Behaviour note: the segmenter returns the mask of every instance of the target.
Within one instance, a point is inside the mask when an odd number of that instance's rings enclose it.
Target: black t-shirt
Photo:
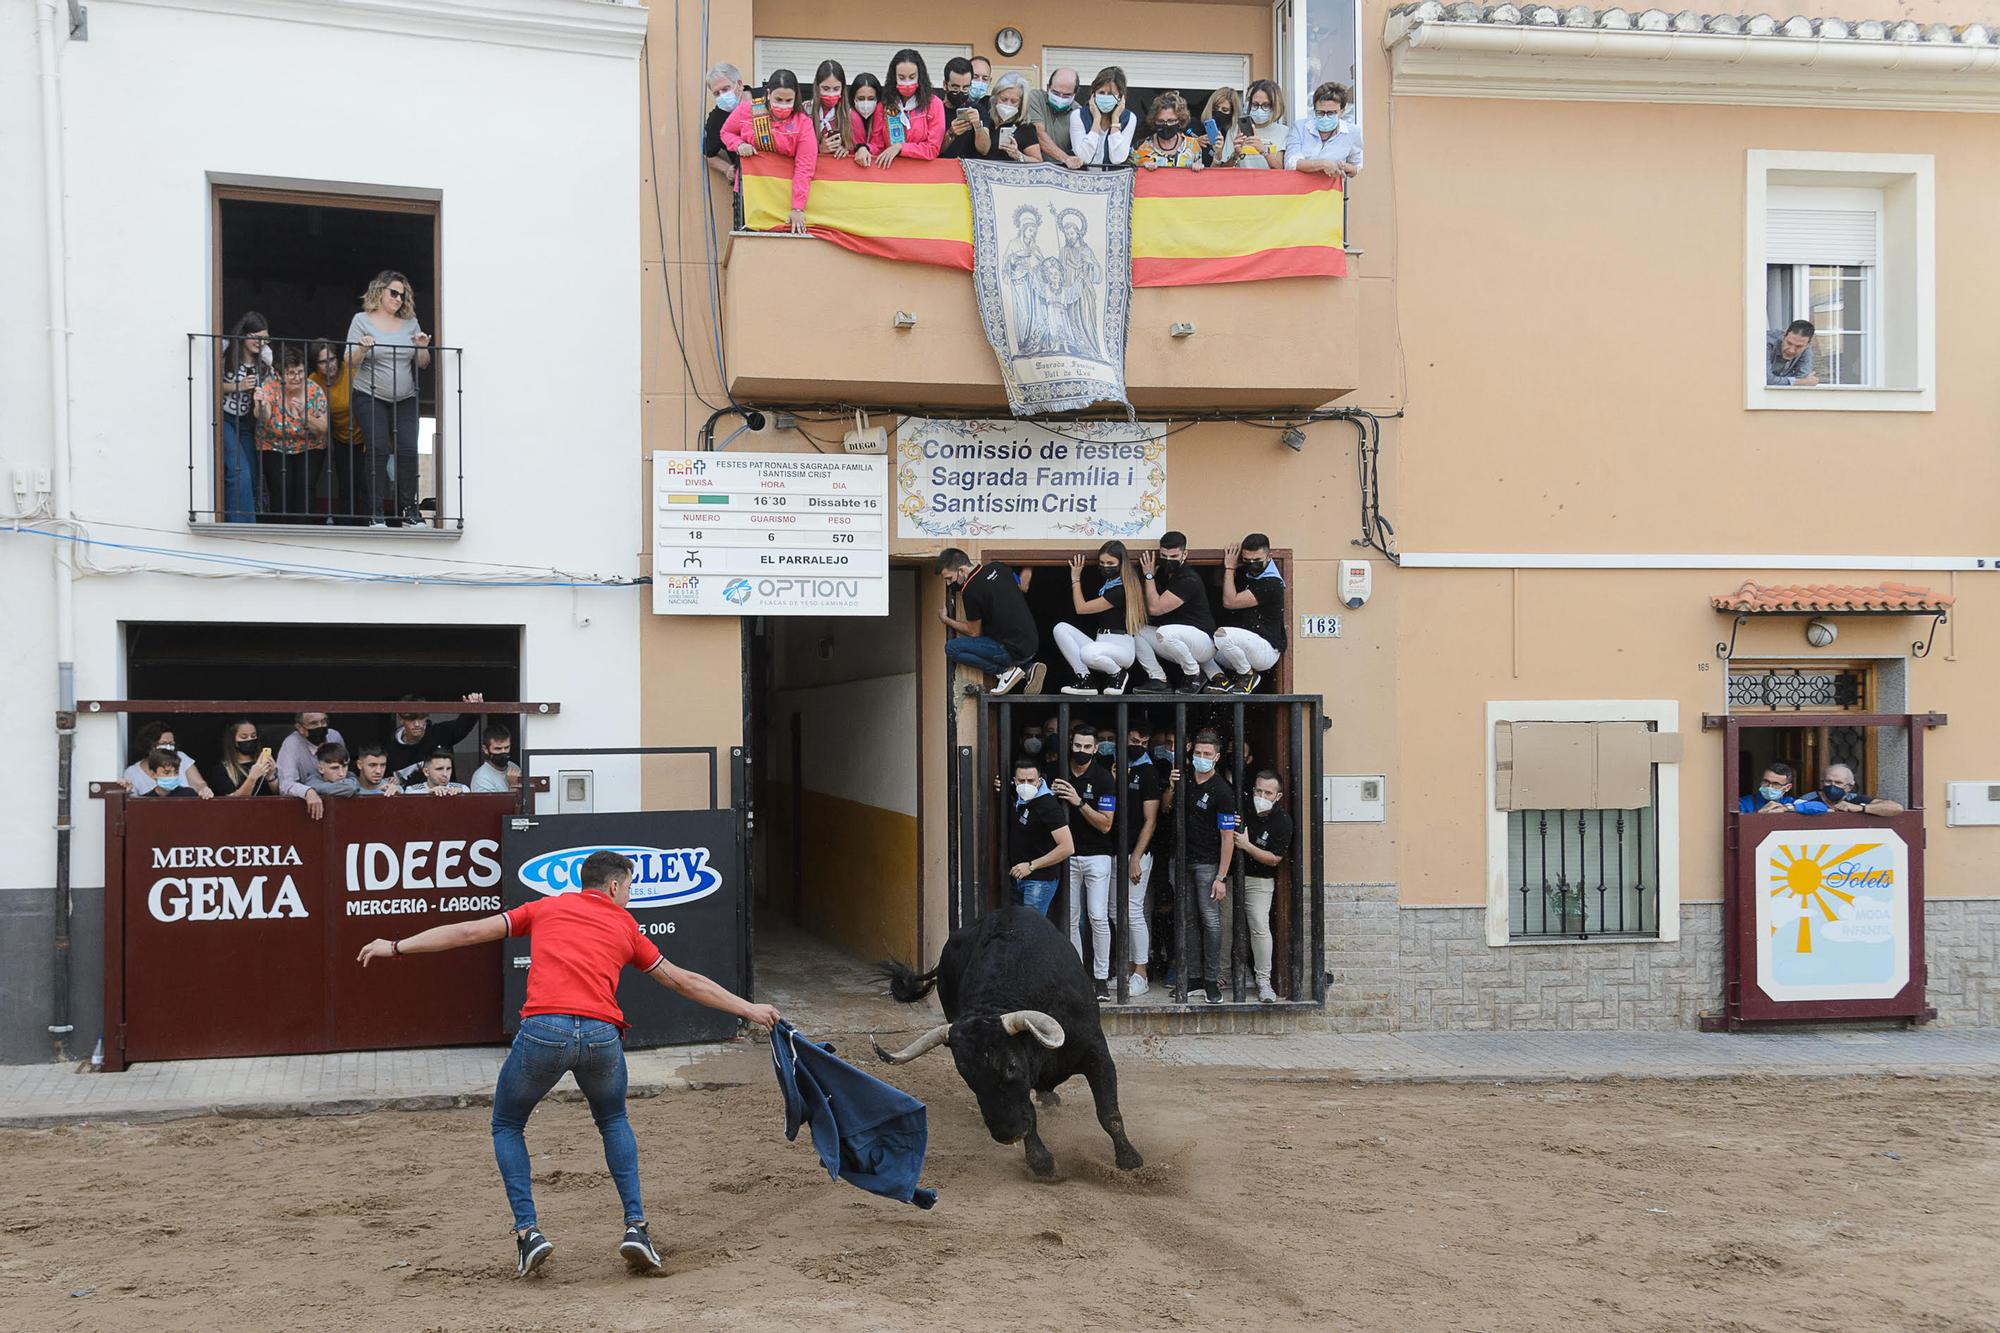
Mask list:
[[[1191,769],[1183,769],[1183,787],[1175,794],[1176,811],[1186,820],[1185,842],[1189,865],[1219,863],[1222,836],[1235,830],[1238,809],[1236,796],[1228,781],[1217,774],[1202,783],[1193,782]]]
[[[1030,148],[1042,143],[1042,132],[1032,124],[1023,122],[1018,118],[1009,125],[997,125],[992,128],[989,150],[984,156],[987,160],[1013,162],[1014,158],[1007,154],[1002,146],[1002,136],[1011,130],[1014,136],[1015,147],[1024,153]],[[989,125],[994,125],[989,112],[987,119]],[[975,152],[966,156],[978,156]]]
[[[1155,625],[1190,625],[1208,634],[1213,634],[1216,624],[1206,589],[1199,574],[1184,562],[1177,571],[1167,574],[1163,565],[1157,579],[1158,593],[1175,595],[1181,599],[1181,605],[1172,610],[1150,617]]]
[[[997,640],[1008,652],[1016,665],[1032,659],[1039,651],[1039,635],[1031,612],[1012,570],[1002,563],[990,562],[980,567],[961,593],[962,618],[980,622],[982,635]]]
[[[1244,830],[1247,838],[1258,850],[1270,852],[1284,858],[1291,854],[1294,827],[1291,818],[1280,804],[1261,816],[1252,810],[1244,816]],[[1245,875],[1258,878],[1273,878],[1279,867],[1267,865],[1247,856],[1242,858]]]
[[[944,159],[979,158],[984,156],[978,152],[976,142],[976,130],[968,130],[955,136],[951,132],[951,124],[962,112],[969,111],[976,117],[979,124],[990,126],[990,118],[984,106],[978,103],[971,103],[954,109],[947,98],[945,106],[946,138],[939,156]]]
[[[1103,582],[1097,595],[1110,603],[1109,610],[1094,613],[1092,629],[1097,632],[1126,633],[1126,592],[1122,579],[1115,575]]]
[[[1094,758],[1080,777],[1066,765],[1059,776],[1069,782],[1083,802],[1083,807],[1072,807],[1065,803],[1075,844],[1075,854],[1079,856],[1107,856],[1116,853],[1112,831],[1099,832],[1083,818],[1082,808],[1116,812],[1116,776],[1098,760]]]
[[[1008,861],[1010,866],[1040,859],[1054,847],[1054,831],[1067,825],[1066,806],[1051,794],[1044,794],[1024,803],[1017,802],[1012,809],[1008,827]],[[1061,874],[1063,862],[1052,866],[1046,865],[1033,872],[1035,878],[1050,878]]]
[[[1256,599],[1256,606],[1233,611],[1230,619],[1235,626],[1259,635],[1276,650],[1282,651],[1287,647],[1285,606],[1285,583],[1274,565],[1267,565],[1262,575],[1250,577],[1240,565],[1235,572],[1236,590],[1252,592]]]
[[[729,113],[718,106],[712,108],[705,121],[702,145],[703,157],[733,156],[726,147],[721,138],[721,130]]]
[[[1125,831],[1125,844],[1128,852],[1135,849],[1144,821],[1144,806],[1146,802],[1160,800],[1164,778],[1157,764],[1149,760],[1145,763],[1129,764],[1126,785],[1126,799],[1123,810],[1123,823]],[[1156,819],[1155,837],[1148,850],[1157,854],[1161,848],[1159,826]]]

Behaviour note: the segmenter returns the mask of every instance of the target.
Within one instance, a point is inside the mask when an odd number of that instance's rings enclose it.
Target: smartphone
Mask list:
[[[1220,144],[1221,136],[1216,119],[1209,118],[1204,120],[1204,127],[1207,138],[1211,143]]]
[[[259,765],[268,762],[272,756],[272,751],[269,746],[261,749],[258,760]]]
[[[1000,131],[1000,143],[1004,146],[1011,146],[1015,144],[1017,136],[1015,126],[1005,126]]]

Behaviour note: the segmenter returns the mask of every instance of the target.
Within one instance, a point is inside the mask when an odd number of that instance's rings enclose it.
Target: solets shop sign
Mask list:
[[[634,876],[629,906],[636,908],[681,905],[712,895],[721,887],[721,874],[709,864],[709,850],[701,847],[668,849],[630,846],[585,846],[562,849],[538,855],[521,866],[517,874],[521,884],[542,895],[555,895],[579,889],[583,862],[594,853],[605,850],[623,855],[634,863]]]

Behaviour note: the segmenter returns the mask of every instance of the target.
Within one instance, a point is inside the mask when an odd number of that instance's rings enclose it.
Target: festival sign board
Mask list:
[[[898,427],[895,474],[898,535],[904,539],[1015,538],[1089,542],[1157,539],[1164,529],[1167,500],[1167,450],[1164,426],[1155,423],[1067,422],[1052,426],[1008,420],[940,420],[911,418]]]
[[[656,451],[653,455],[653,611],[670,615],[887,615],[888,568],[888,468],[886,458],[811,453],[791,454]]]

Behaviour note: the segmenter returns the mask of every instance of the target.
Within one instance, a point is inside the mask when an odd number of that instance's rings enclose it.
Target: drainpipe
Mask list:
[[[57,35],[63,17],[61,0],[38,0],[37,33],[42,110],[51,441],[51,513],[60,522],[70,519],[70,455],[66,272],[65,183]],[[57,726],[58,748],[54,902],[52,906],[51,1021],[48,1028],[55,1060],[66,1060],[72,1028],[70,999],[72,788],[76,709],[74,673],[75,635],[73,612],[74,567],[70,542],[52,542],[58,699]]]

